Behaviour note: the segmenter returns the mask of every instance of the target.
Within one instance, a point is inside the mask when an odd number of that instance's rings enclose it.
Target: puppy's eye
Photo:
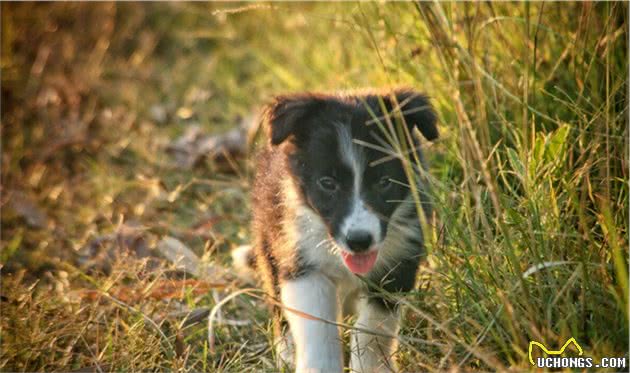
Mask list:
[[[385,191],[389,189],[393,184],[392,180],[391,180],[390,176],[383,176],[379,181],[377,184],[377,188],[381,191]]]
[[[328,192],[335,192],[338,188],[338,183],[335,179],[331,177],[326,176],[324,177],[323,177],[318,180],[318,184],[320,188]]]

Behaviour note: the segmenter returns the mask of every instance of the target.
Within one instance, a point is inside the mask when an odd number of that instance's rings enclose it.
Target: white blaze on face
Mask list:
[[[374,242],[377,243],[381,241],[380,222],[377,216],[367,208],[362,200],[356,196],[353,197],[352,206],[349,215],[344,220],[340,230],[343,237],[347,237],[349,232],[354,231],[360,231],[367,232],[371,234]]]
[[[363,174],[365,169],[365,164],[364,155],[361,147],[353,143],[352,136],[348,127],[341,124],[337,124],[338,139],[342,161],[351,167],[353,175],[353,189],[350,203],[351,207],[348,214],[342,223],[340,228],[341,240],[345,240],[349,232],[354,231],[361,231],[372,234],[374,244],[382,241],[380,223],[376,214],[369,210],[361,197],[361,191]]]

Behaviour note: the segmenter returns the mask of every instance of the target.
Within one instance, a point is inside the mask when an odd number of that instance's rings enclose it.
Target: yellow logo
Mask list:
[[[532,355],[532,350],[534,345],[540,347],[546,354],[551,355],[559,355],[563,353],[569,344],[573,343],[578,351],[578,355],[583,355],[583,350],[574,338],[569,338],[571,339],[567,340],[560,350],[550,350],[545,347],[542,343],[535,341],[530,341],[528,351],[529,356],[529,360],[532,365],[535,365]]]

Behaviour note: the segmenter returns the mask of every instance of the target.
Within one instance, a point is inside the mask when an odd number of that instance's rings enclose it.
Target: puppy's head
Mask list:
[[[411,132],[416,127],[427,140],[433,140],[438,137],[435,115],[427,98],[421,94],[408,90],[401,90],[388,94],[373,94],[346,96],[307,94],[278,97],[266,110],[266,124],[272,146],[280,146],[285,153],[291,175],[295,181],[301,202],[320,216],[348,268],[354,273],[368,273],[375,263],[380,245],[385,238],[390,218],[400,203],[410,193],[402,162],[394,153],[390,145],[392,136],[398,136],[398,141],[408,141],[398,135]]]

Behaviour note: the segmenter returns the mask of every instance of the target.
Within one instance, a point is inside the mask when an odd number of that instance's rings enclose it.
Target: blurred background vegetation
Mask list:
[[[242,3],[2,3],[2,180],[0,369],[4,371],[44,370],[87,371],[175,369],[189,371],[275,371],[265,304],[250,291],[227,302],[225,297],[246,286],[227,273],[181,268],[168,260],[168,252],[191,249],[201,268],[229,268],[229,249],[248,241],[248,194],[251,150],[256,147],[256,112],[275,94],[295,91],[407,86],[429,93],[440,116],[441,140],[427,145],[437,217],[426,229],[429,257],[419,276],[419,289],[400,299],[405,308],[398,361],[406,371],[530,369],[527,353],[528,341],[538,340],[555,349],[574,336],[589,357],[628,356],[628,3]],[[213,328],[206,328],[207,310],[226,300]]]

